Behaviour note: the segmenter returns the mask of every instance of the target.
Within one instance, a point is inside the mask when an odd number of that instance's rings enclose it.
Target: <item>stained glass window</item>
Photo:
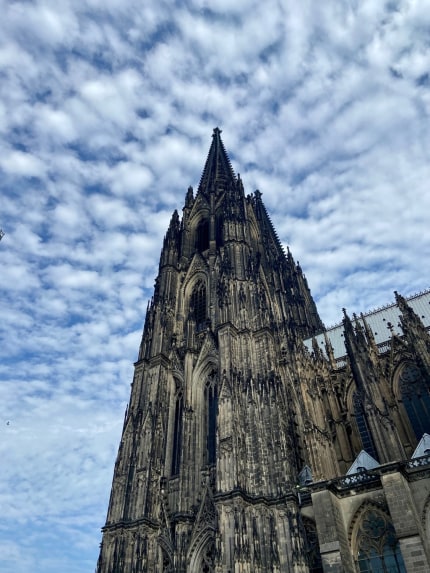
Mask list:
[[[371,509],[367,510],[360,523],[359,527],[357,561],[360,573],[406,573],[405,567],[393,526],[386,515],[380,512]]]
[[[353,397],[354,411],[357,427],[362,442],[362,446],[365,451],[375,459],[378,460],[376,449],[373,439],[365,414],[363,405],[359,395],[356,391]]]
[[[182,430],[183,408],[183,398],[182,394],[179,394],[176,399],[175,412],[173,442],[172,460],[172,464],[171,471],[172,475],[176,475],[179,473],[180,463],[181,441],[182,439]]]
[[[430,433],[430,388],[419,368],[414,363],[406,363],[400,374],[400,389],[403,402],[416,437],[419,441],[424,433]]]

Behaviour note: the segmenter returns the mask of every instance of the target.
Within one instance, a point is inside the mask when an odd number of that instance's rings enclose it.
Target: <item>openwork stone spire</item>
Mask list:
[[[221,130],[218,128],[213,129],[212,142],[199,185],[198,191],[207,194],[213,192],[217,192],[228,189],[236,183],[235,175],[228,156],[223,144],[221,137]]]

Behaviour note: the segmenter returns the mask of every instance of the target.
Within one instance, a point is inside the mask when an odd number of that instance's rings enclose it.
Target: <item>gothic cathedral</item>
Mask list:
[[[430,569],[430,345],[430,291],[407,300],[396,292],[396,303],[365,315],[349,317],[345,310],[343,324],[327,330],[322,323],[302,269],[282,247],[258,190],[246,196],[240,176],[235,175],[222,141],[216,128],[197,192],[187,189],[182,217],[175,211],[164,239],[154,293],[148,308],[115,468],[106,523],[96,573],[377,573],[428,573]]]

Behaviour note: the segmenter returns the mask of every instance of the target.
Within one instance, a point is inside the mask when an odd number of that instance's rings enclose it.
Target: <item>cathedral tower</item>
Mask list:
[[[174,211],[164,240],[154,294],[149,304],[120,445],[115,467],[111,496],[97,573],[236,571],[239,561],[243,571],[307,571],[297,558],[303,540],[297,516],[297,498],[293,491],[304,462],[299,431],[302,407],[292,367],[294,349],[301,340],[324,330],[305,277],[289,251],[285,254],[258,191],[246,197],[240,175],[235,175],[220,136],[221,131],[216,128],[196,195],[190,186],[186,194],[182,218]]]
[[[396,303],[365,315],[349,317],[345,309],[343,323],[325,331],[300,266],[283,250],[258,191],[246,196],[240,176],[235,174],[216,128],[196,194],[190,186],[186,193],[182,217],[175,210],[164,239],[153,297],[149,303],[117,458],[97,573],[340,573],[425,573],[430,569],[430,291],[406,299],[396,292]]]

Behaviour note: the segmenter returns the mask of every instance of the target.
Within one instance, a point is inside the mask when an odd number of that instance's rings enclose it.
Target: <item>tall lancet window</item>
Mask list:
[[[173,430],[173,441],[172,456],[171,473],[173,476],[179,474],[180,464],[181,443],[182,439],[183,411],[183,397],[182,393],[179,393],[176,398],[175,411],[174,425]]]
[[[197,228],[196,241],[196,247],[199,252],[203,252],[209,248],[209,221],[204,219]]]
[[[223,219],[222,215],[219,215],[216,220],[216,243],[218,247],[223,246],[224,242],[223,237]]]
[[[362,443],[362,448],[370,455],[375,459],[378,460],[376,449],[372,435],[366,417],[363,404],[359,394],[355,391],[353,398],[354,410],[354,414],[356,421],[357,427]]]
[[[217,379],[216,373],[212,372],[207,381],[205,388],[205,406],[206,410],[205,414],[206,418],[206,462],[208,465],[212,465],[216,463],[216,421],[218,404],[217,385],[216,383]]]
[[[406,363],[403,367],[400,373],[399,382],[402,400],[417,440],[420,440],[424,433],[430,433],[430,388],[419,368],[414,363]]]
[[[196,284],[193,290],[190,301],[190,310],[196,323],[196,327],[197,331],[203,330],[206,326],[207,317],[206,306],[206,288],[204,282],[200,279]]]

